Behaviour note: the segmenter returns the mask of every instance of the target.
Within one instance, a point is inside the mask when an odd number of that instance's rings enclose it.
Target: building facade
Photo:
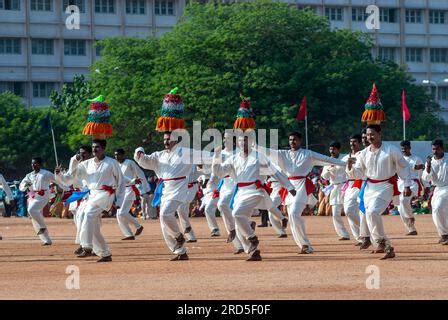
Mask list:
[[[72,81],[73,75],[81,73],[87,75],[89,66],[100,56],[100,49],[94,45],[96,41],[113,36],[145,37],[150,35],[159,36],[173,27],[182,14],[186,0],[0,0],[0,91],[10,90],[23,97],[29,106],[49,105],[48,95],[51,91],[59,88],[63,83]],[[346,28],[371,33],[374,43],[372,55],[381,59],[391,60],[406,66],[418,84],[429,87],[443,108],[440,116],[448,122],[448,0],[283,0],[298,9],[309,8],[329,19],[333,28]],[[80,29],[67,29],[66,20],[72,12],[66,12],[68,5],[77,5],[80,10]],[[376,5],[379,9],[379,29],[368,29],[365,22],[369,15],[365,9],[370,5]]]

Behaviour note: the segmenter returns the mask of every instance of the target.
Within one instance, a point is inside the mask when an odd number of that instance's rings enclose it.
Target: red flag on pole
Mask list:
[[[406,96],[404,88],[402,91],[402,112],[404,121],[409,121],[410,119],[410,114],[406,101]]]
[[[305,95],[300,105],[300,107],[296,116],[296,119],[299,121],[305,120],[305,119],[307,115],[307,106],[306,97]]]

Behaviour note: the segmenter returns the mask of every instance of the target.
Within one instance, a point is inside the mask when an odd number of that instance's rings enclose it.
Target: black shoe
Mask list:
[[[389,246],[386,245],[385,253],[387,253],[381,258],[380,259],[380,260],[384,260],[394,258],[396,256],[394,250],[394,248],[389,245]]]
[[[351,239],[346,237],[342,237],[337,240],[342,241],[347,241]]]
[[[183,253],[185,254],[181,254],[174,257],[169,260],[171,261],[185,260],[189,260],[189,255],[188,257],[187,253]]]
[[[251,224],[251,228],[255,231],[257,225],[255,221],[252,221]]]
[[[43,245],[41,246],[49,246],[53,244],[50,242],[46,242],[41,244]]]
[[[405,235],[408,236],[413,236],[417,235],[417,231],[412,231],[410,232],[409,232]]]
[[[234,240],[236,236],[236,232],[235,230],[231,230],[229,233],[228,237],[226,241],[228,243],[234,242],[232,241]]]
[[[259,241],[257,236],[256,235],[252,236],[252,237],[247,240],[249,240],[251,244],[249,249],[249,253],[250,253],[256,250],[259,244]]]
[[[310,248],[308,245],[303,245],[300,252],[298,253],[301,254],[313,254],[313,250],[311,249]]]
[[[135,237],[134,236],[131,236],[123,238],[120,240],[135,240]]]
[[[287,228],[288,220],[286,217],[282,220],[282,225],[283,229],[286,229]]]
[[[176,244],[173,249],[173,252],[179,249],[184,245],[185,241],[185,239],[182,233],[180,233],[175,239],[177,243]]]
[[[185,242],[189,243],[193,243],[197,242],[197,239],[190,239]]]
[[[267,222],[266,224],[260,224],[256,226],[258,227],[268,227],[268,226]]]
[[[77,255],[78,258],[82,258],[89,257],[94,255],[92,251],[92,249],[84,248],[83,249],[81,253]]]
[[[190,225],[189,227],[188,227],[184,230],[184,234],[186,234],[190,232],[191,232],[192,228]]]
[[[237,249],[232,253],[236,254],[240,254],[244,252],[244,249]]]
[[[112,261],[112,257],[110,254],[109,256],[103,257],[102,257],[98,260],[95,262],[110,262]]]
[[[282,234],[277,237],[279,238],[287,238],[287,234]]]
[[[220,235],[219,229],[213,229],[211,233],[211,237],[219,237]]]
[[[260,250],[255,250],[248,259],[245,260],[248,261],[262,261],[262,258],[260,254]]]
[[[0,240],[2,240],[2,236],[0,236]]]
[[[371,244],[370,237],[365,237],[363,240],[363,241],[360,247],[360,250],[367,249],[371,246],[372,242]]]
[[[144,228],[145,227],[141,226],[136,230],[135,235],[136,236],[137,236],[141,234]]]
[[[76,255],[80,254],[83,250],[82,246],[79,246],[74,252],[75,256]]]
[[[47,228],[40,228],[40,229],[37,233],[37,235],[40,235],[45,233],[46,229]]]

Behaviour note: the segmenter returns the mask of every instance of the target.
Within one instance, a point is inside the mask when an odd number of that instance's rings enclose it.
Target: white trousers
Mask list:
[[[335,230],[339,237],[349,238],[349,235],[345,227],[342,217],[342,213],[343,205],[341,204],[336,204],[331,206],[332,210],[332,218]]]
[[[432,213],[433,221],[437,229],[437,231],[440,237],[444,235],[448,235],[448,197],[443,197],[435,195],[431,199]]]
[[[358,204],[357,197],[353,197],[348,199],[344,199],[344,211],[347,217],[351,231],[353,236],[357,241],[361,241],[360,234],[360,213]]]
[[[217,230],[219,231],[219,228],[216,217],[216,211],[217,207],[218,199],[214,198],[216,199],[211,199],[205,206],[204,210],[206,218],[210,231]]]
[[[187,240],[197,240],[193,229],[190,222],[189,215],[189,203],[181,203],[178,208],[177,210],[179,218],[179,220],[182,230],[181,232],[184,233],[187,228],[191,228],[191,230],[189,233],[185,233]]]
[[[74,210],[70,210],[72,211],[74,223],[76,227],[76,233],[75,244],[81,244],[80,235],[82,222],[84,218],[84,212],[83,208],[77,208]]]
[[[92,249],[94,253],[101,257],[105,257],[111,255],[110,250],[101,232],[101,217],[103,209],[97,206],[93,203],[87,203],[83,211],[84,216],[81,225],[80,237],[81,239],[81,246],[84,248]]]
[[[376,246],[380,241],[385,240],[386,242],[390,242],[385,233],[381,214],[385,211],[389,204],[384,200],[380,198],[377,198],[372,201],[369,201],[369,205],[366,206],[366,217],[368,228],[371,234],[372,242]]]
[[[404,197],[402,192],[399,197],[399,205],[398,209],[400,214],[400,216],[404,224],[408,231],[408,232],[412,232],[417,230],[416,229],[413,222],[411,222],[411,219],[414,218],[411,205],[412,195],[408,197]]]
[[[174,200],[169,200],[161,203],[160,210],[160,220],[162,232],[165,241],[168,247],[173,253],[178,255],[186,253],[187,249],[183,246],[175,251],[174,248],[177,243],[175,239],[181,233],[175,216],[176,211],[182,203],[178,201]]]
[[[268,210],[269,212],[269,221],[271,222],[272,226],[277,234],[280,235],[287,234],[282,226],[282,220],[285,218],[282,213],[278,208],[281,204],[281,197],[278,193],[278,190],[273,190],[270,196],[271,199],[274,206]]]
[[[302,213],[306,206],[306,202],[293,202],[287,206],[290,227],[295,241],[297,245],[301,248],[306,244],[310,250],[313,250],[309,240],[306,233],[304,221],[302,217]]]
[[[38,236],[43,243],[52,243],[46,224],[44,220],[43,211],[44,208],[48,202],[48,199],[44,198],[41,200],[32,200],[28,202],[28,210],[32,223],[34,229],[36,233],[41,229],[44,228],[47,230],[44,233]]]
[[[236,230],[235,223],[235,219],[232,214],[232,210],[230,208],[230,202],[232,195],[233,194],[220,194],[219,201],[218,199],[217,206],[219,211],[220,211],[222,219],[223,219],[225,228],[228,234],[232,231]],[[238,237],[239,236],[236,236],[232,243],[236,249],[244,249],[242,244]]]
[[[242,245],[245,252],[248,253],[251,245],[250,241],[248,239],[255,235],[255,233],[251,226],[251,217],[254,210],[257,205],[263,200],[263,196],[260,195],[256,195],[244,200],[244,202],[235,202],[233,207],[232,214],[235,220],[236,234],[240,241]]]
[[[131,224],[137,229],[141,227],[141,225],[136,218],[132,216],[129,212],[133,204],[134,200],[132,194],[126,195],[125,196],[120,208],[117,211],[116,217],[121,231],[125,237],[129,237],[134,236],[134,234],[130,226]]]

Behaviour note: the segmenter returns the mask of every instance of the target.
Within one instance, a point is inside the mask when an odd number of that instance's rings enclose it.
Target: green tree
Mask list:
[[[50,108],[36,108],[30,109],[25,107],[20,98],[9,92],[0,94],[0,155],[0,171],[9,179],[18,179],[22,178],[26,172],[31,171],[30,163],[33,156],[40,156],[44,158],[46,167],[52,170],[55,164],[52,140],[50,132],[44,131],[41,125],[41,121],[47,116]],[[67,157],[68,153],[66,146],[62,143],[60,138],[62,133],[66,131],[65,123],[62,118],[57,114],[53,114],[53,127],[55,132],[58,154],[61,160]]]

